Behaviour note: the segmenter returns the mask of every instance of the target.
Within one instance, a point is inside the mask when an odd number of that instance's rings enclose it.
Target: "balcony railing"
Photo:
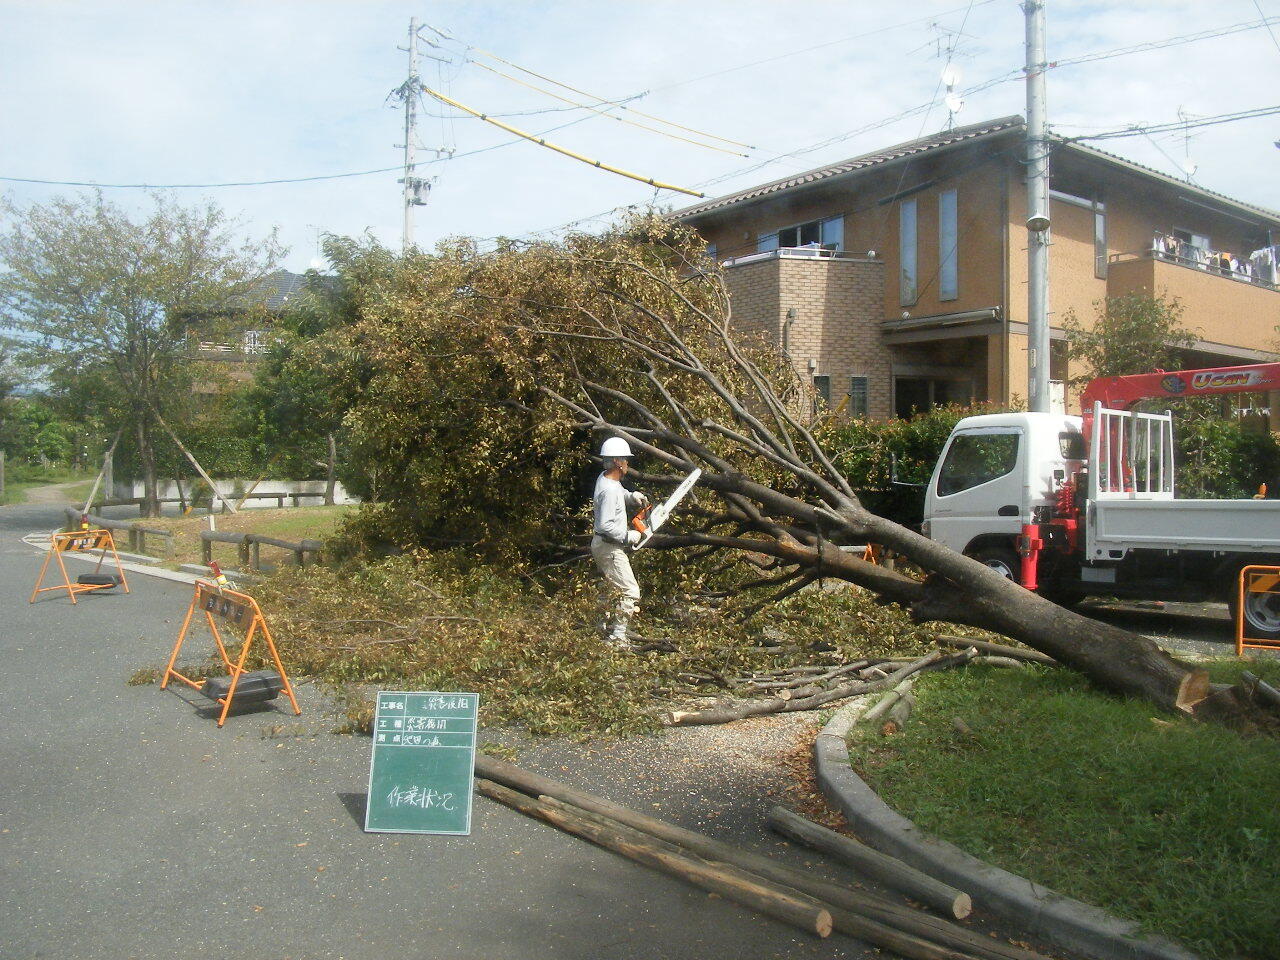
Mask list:
[[[801,247],[781,247],[774,250],[764,251],[723,260],[721,266],[728,267],[776,258],[792,258],[854,260],[867,260],[876,259],[872,256],[860,255],[848,251],[813,245],[808,245]]]
[[[1280,247],[1264,248],[1247,256],[1194,245],[1173,236],[1155,233],[1149,252],[1112,254],[1109,258],[1110,263],[1148,257],[1272,290],[1280,290],[1280,286],[1277,282],[1277,256],[1280,252]]]

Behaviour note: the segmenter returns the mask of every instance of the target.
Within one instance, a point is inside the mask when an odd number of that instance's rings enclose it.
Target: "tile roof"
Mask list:
[[[254,294],[256,300],[259,296],[269,311],[280,311],[290,298],[306,287],[306,276],[281,269],[264,277]]]
[[[688,221],[718,210],[875,167],[893,160],[996,136],[1023,132],[1026,124],[1020,115],[1010,115],[1002,118],[945,131],[783,178],[674,211],[671,215],[672,220]],[[1178,179],[1151,167],[1067,138],[1052,136],[1059,149],[1070,149],[1090,158],[1118,166],[1178,188],[1189,195],[1229,206],[1269,220],[1280,222],[1280,213],[1235,199],[1223,194]]]
[[[1022,116],[1012,115],[1000,119],[953,129],[902,143],[853,158],[807,171],[675,211],[671,215],[673,219],[682,220],[690,219],[715,210],[876,166],[896,159],[1024,128]]]

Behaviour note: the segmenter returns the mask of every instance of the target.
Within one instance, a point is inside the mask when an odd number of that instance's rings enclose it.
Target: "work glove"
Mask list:
[[[644,492],[635,491],[633,495],[637,508],[642,509],[650,505],[650,500]]]
[[[634,548],[639,546],[641,542],[642,536],[637,530],[628,530],[626,534],[626,546]]]

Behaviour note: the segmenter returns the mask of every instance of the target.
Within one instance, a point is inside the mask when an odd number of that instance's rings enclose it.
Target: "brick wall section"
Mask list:
[[[850,376],[867,376],[869,414],[882,419],[891,416],[892,393],[890,348],[883,341],[880,325],[884,299],[883,263],[875,260],[774,257],[726,268],[725,277],[732,303],[734,328],[746,335],[763,336],[781,348],[788,309],[796,311],[787,333],[790,353],[801,381],[810,384],[814,375],[830,376],[832,406],[839,406],[849,392]]]

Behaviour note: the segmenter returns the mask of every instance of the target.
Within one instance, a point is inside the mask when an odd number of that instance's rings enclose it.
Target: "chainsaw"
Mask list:
[[[696,468],[679,485],[666,501],[655,506],[649,505],[643,508],[631,521],[633,528],[641,534],[641,539],[632,549],[638,549],[644,546],[652,536],[666,521],[681,501],[697,483],[702,471]]]

